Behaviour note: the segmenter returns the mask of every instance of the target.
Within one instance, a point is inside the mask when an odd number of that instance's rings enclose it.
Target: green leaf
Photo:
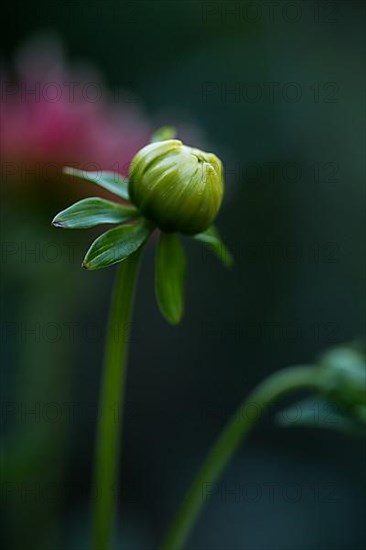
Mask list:
[[[165,126],[160,128],[152,134],[151,141],[151,143],[173,139],[175,138],[177,133],[175,128],[170,126]]]
[[[121,223],[139,215],[138,211],[134,208],[115,203],[98,197],[94,197],[81,200],[59,213],[51,223],[57,227],[70,229],[89,228],[101,224],[108,224]]]
[[[234,263],[233,258],[229,251],[221,240],[218,231],[213,225],[204,232],[196,234],[193,238],[198,241],[206,245],[227,267],[231,267]]]
[[[159,239],[156,258],[155,277],[155,288],[157,300],[161,312],[168,322],[174,325],[178,324],[181,320],[184,308],[184,289],[186,266],[186,261],[184,249],[178,237],[174,234],[169,234],[161,232]]]
[[[302,426],[322,428],[334,430],[354,435],[358,435],[363,431],[361,423],[356,421],[344,411],[323,398],[317,397],[305,399],[285,409],[276,415],[276,423],[283,427],[289,427]]]
[[[85,171],[70,167],[65,167],[63,171],[64,174],[74,176],[92,182],[114,194],[122,199],[129,200],[128,185],[128,180],[124,178],[118,173],[109,171]]]
[[[148,225],[145,220],[140,220],[132,224],[126,224],[110,230],[104,233],[95,240],[90,247],[84,259],[82,266],[91,270],[104,268],[124,260],[138,249],[146,240],[151,232],[151,226]]]

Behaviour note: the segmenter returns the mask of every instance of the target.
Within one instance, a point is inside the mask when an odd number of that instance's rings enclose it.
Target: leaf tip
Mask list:
[[[176,128],[172,126],[164,126],[152,133],[151,140],[152,143],[160,141],[170,140],[171,139],[175,139],[177,134]]]
[[[170,325],[174,326],[178,326],[182,321],[184,314],[183,308],[179,308],[181,309],[175,311],[171,310],[168,310],[168,309],[164,307],[159,302],[159,307],[162,314],[165,319]]]
[[[51,225],[52,225],[57,228],[63,228],[64,226],[64,225],[58,218],[58,216],[57,216],[52,220]]]
[[[182,319],[182,316],[179,316],[179,318],[167,317],[165,317],[168,323],[173,326],[177,326],[181,323]]]
[[[63,174],[68,175],[74,175],[75,169],[71,167],[65,167],[67,166],[63,167],[62,172]]]

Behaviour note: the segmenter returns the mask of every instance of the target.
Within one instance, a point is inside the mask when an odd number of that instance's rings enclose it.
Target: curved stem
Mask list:
[[[93,531],[93,549],[98,550],[106,550],[110,548],[116,512],[118,476],[118,468],[120,461],[120,447],[126,367],[132,308],[140,256],[140,249],[120,264],[117,272],[110,310],[110,314],[106,339],[105,352],[99,408],[96,442],[96,448],[94,472]]]
[[[261,383],[242,403],[229,421],[208,455],[187,493],[173,521],[162,546],[162,550],[180,550],[184,545],[203,506],[217,481],[238,447],[265,409],[277,399],[288,392],[302,388],[317,389],[318,387],[315,368],[307,367],[293,367],[279,371]],[[254,407],[256,414],[250,415],[244,413]]]

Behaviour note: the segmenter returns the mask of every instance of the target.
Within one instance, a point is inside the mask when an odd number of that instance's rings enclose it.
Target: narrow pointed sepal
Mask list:
[[[358,436],[365,434],[365,423],[355,415],[351,415],[340,407],[323,397],[315,396],[300,401],[293,405],[288,407],[276,414],[276,424],[282,427],[303,427],[327,429]]]
[[[122,223],[132,219],[138,217],[139,213],[134,207],[119,204],[97,197],[92,197],[81,200],[62,211],[55,217],[52,223],[55,227],[70,229],[79,229],[90,228],[102,224],[113,224]]]
[[[212,225],[205,231],[201,233],[194,235],[193,239],[205,245],[223,262],[226,267],[232,267],[234,262],[233,258],[231,254],[221,239],[217,229]]]
[[[123,225],[108,231],[99,236],[92,244],[87,252],[83,262],[82,267],[90,270],[101,269],[120,262],[124,260],[141,247],[150,235],[152,228],[145,220],[138,220],[136,223]]]
[[[174,127],[170,126],[163,126],[157,130],[152,134],[150,142],[153,143],[160,141],[175,139],[177,134],[176,130]]]
[[[66,167],[62,170],[64,174],[83,179],[93,183],[103,188],[121,198],[125,200],[129,200],[128,185],[128,180],[116,172],[106,171],[85,171],[70,167]]]
[[[186,267],[186,259],[185,252],[179,238],[176,234],[169,234],[161,232],[159,239],[156,257],[155,282],[155,288],[157,301],[161,312],[168,322],[174,325],[178,325],[183,316],[184,308],[184,294]]]

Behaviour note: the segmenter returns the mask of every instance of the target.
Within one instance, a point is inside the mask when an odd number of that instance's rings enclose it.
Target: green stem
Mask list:
[[[94,475],[93,546],[94,550],[109,550],[111,543],[116,514],[118,475],[120,460],[120,447],[127,355],[131,321],[131,316],[140,255],[139,250],[119,265],[116,277],[110,312],[106,342],[102,384],[101,388],[97,431],[95,465]]]
[[[196,521],[203,506],[207,501],[208,493],[212,493],[212,489],[240,444],[266,408],[277,399],[288,392],[302,388],[317,390],[318,386],[315,369],[308,367],[293,367],[279,371],[261,383],[241,404],[226,426],[211,450],[188,491],[174,519],[162,545],[162,550],[178,550],[182,549]],[[248,414],[254,408],[256,414]]]

